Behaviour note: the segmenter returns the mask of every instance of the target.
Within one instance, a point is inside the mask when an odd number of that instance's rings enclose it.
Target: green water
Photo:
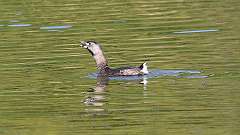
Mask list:
[[[108,0],[97,1],[89,0],[10,0],[6,1],[0,0],[0,32],[1,36],[0,47],[0,135],[73,135],[86,134],[93,135],[104,134],[171,135],[236,135],[240,133],[240,105],[239,83],[240,79],[240,49],[239,45],[240,23],[239,0],[222,1],[214,0],[150,0],[146,1],[140,0],[118,0],[114,1]],[[156,78],[149,78],[147,85],[140,84],[138,80],[127,81],[121,80],[110,80],[107,85],[105,81],[89,78],[88,74],[96,71],[95,64],[89,53],[85,50],[79,47],[79,41],[89,39],[97,41],[102,44],[111,66],[116,67],[123,65],[138,65],[149,59],[149,69],[177,70],[175,69],[202,71],[201,75],[208,76],[207,78],[192,78],[173,76],[160,76]]]

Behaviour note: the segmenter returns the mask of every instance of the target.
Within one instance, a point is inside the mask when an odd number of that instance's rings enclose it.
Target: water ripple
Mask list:
[[[40,29],[47,30],[54,30],[65,29],[73,27],[70,25],[63,25],[61,26],[48,26],[40,27]]]
[[[11,24],[7,26],[11,27],[25,27],[32,26],[32,24]]]
[[[149,74],[148,75],[140,76],[123,76],[109,77],[110,80],[140,80],[144,78],[146,79],[159,77],[164,76],[173,76],[179,78],[205,78],[209,77],[207,76],[200,75],[201,72],[197,70],[164,70],[156,69],[154,70],[150,70]],[[93,79],[97,78],[98,74],[99,73],[91,73],[87,76],[90,78],[95,78]],[[187,74],[189,75],[184,75],[183,77],[183,74]]]
[[[199,33],[212,32],[216,32],[220,30],[217,29],[211,29],[207,30],[195,30],[185,31],[173,32],[176,34],[184,34],[195,33]]]

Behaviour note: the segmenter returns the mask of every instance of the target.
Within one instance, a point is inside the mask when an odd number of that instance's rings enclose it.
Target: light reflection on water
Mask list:
[[[33,25],[31,24],[11,24],[7,26],[11,27],[28,27]]]
[[[212,32],[216,32],[220,30],[214,29],[209,29],[207,30],[197,30],[183,31],[175,32],[173,33],[180,34],[186,34],[195,33],[199,33]]]
[[[63,25],[61,26],[45,26],[39,28],[41,29],[52,30],[65,29],[70,28],[73,26],[67,25]]]

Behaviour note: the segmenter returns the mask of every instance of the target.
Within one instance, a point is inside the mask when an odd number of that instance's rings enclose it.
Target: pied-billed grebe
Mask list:
[[[145,62],[138,67],[127,67],[115,68],[115,69],[108,67],[108,63],[106,58],[105,57],[100,45],[94,41],[82,41],[81,43],[81,47],[86,48],[91,54],[95,60],[96,61],[97,69],[99,69],[100,73],[100,74],[104,75],[113,76],[126,76],[137,75],[141,75],[148,74],[148,70],[147,67],[146,62]]]

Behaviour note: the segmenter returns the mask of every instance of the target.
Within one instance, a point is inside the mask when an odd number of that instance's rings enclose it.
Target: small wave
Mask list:
[[[32,26],[32,24],[11,24],[6,26],[13,27],[25,27]]]
[[[198,33],[211,32],[216,32],[220,30],[217,29],[211,29],[207,30],[195,30],[185,31],[173,32],[176,34],[185,34],[194,33]]]
[[[65,29],[73,27],[70,25],[64,25],[62,26],[48,26],[40,27],[40,29],[47,30],[52,30]]]
[[[8,22],[16,23],[17,22],[21,22],[18,20],[11,20]]]

